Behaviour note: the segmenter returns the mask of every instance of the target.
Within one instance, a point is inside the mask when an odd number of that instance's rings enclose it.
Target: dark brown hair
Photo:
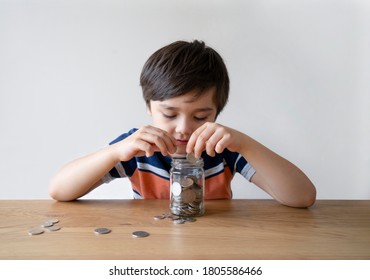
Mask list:
[[[157,101],[161,101],[182,95],[194,90],[200,95],[206,90],[214,87],[216,91],[214,98],[214,102],[217,108],[217,116],[222,110],[227,103],[229,91],[229,79],[227,69],[220,55],[213,49],[205,45],[204,42],[196,40],[192,42],[178,41],[170,44],[158,50],[149,57],[142,70],[140,78],[140,83],[145,101],[148,107],[150,104],[150,100]]]

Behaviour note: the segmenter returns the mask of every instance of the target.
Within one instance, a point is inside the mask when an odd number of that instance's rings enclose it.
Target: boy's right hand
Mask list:
[[[120,161],[127,161],[134,157],[139,156],[144,156],[148,157],[152,156],[156,152],[161,152],[165,156],[172,154],[176,152],[176,139],[169,134],[165,131],[156,127],[150,126],[152,125],[148,125],[141,128],[131,135],[123,140],[114,144],[116,146]]]

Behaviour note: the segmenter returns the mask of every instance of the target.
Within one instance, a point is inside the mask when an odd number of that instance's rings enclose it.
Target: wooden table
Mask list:
[[[215,200],[206,202],[206,214],[193,223],[175,224],[168,219],[156,221],[152,218],[156,215],[168,212],[168,200],[81,200],[73,202],[58,202],[50,200],[31,201],[27,200],[10,201],[0,200],[0,259],[133,259],[318,259],[370,259],[370,200],[342,201],[327,200],[317,201],[315,205],[308,209],[300,209],[283,206],[272,200]],[[34,236],[28,234],[29,228],[39,228],[42,223],[51,218],[58,218],[61,230]],[[96,235],[93,230],[98,227],[108,227],[113,231],[105,235]],[[145,238],[134,238],[131,233],[138,230],[144,230],[151,234]]]

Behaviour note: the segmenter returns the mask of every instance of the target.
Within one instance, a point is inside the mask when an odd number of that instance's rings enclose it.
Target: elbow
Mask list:
[[[315,203],[316,199],[317,192],[315,187],[312,182],[309,182],[305,189],[306,189],[305,196],[302,202],[302,207],[306,207],[306,208],[310,207]]]
[[[307,208],[313,206],[316,200],[316,191],[312,193],[307,195],[300,200],[295,207],[303,208]]]
[[[56,190],[52,187],[50,187],[49,190],[49,196],[53,199],[57,201],[65,201]]]
[[[317,194],[315,186],[311,183],[310,185],[305,187],[305,191],[302,192],[298,195],[293,200],[289,201],[281,201],[281,203],[287,206],[299,208],[307,208],[313,206],[316,201],[316,194]]]
[[[73,198],[69,198],[64,194],[63,189],[58,182],[54,179],[52,179],[49,185],[49,190],[48,188],[49,195],[51,198],[57,201],[65,202],[66,201],[71,201],[75,199]]]
[[[50,183],[49,184],[48,192],[50,197],[55,200],[58,200],[59,195],[58,194],[58,188],[55,182],[53,181],[56,181],[52,179]]]
[[[310,196],[309,194],[306,200],[306,206],[304,207],[311,207],[316,201],[316,197],[317,193],[316,189],[314,185],[312,185],[312,190],[310,194]]]
[[[49,196],[53,199],[57,201],[66,201],[61,195],[56,186],[52,184],[50,184],[49,189]]]

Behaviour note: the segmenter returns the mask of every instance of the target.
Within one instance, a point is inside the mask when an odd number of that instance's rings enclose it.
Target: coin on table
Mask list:
[[[186,156],[186,158],[189,162],[194,163],[198,161],[198,157],[197,159],[193,153],[188,153]]]
[[[50,227],[48,227],[46,228],[50,231],[57,231],[61,229],[61,227],[54,225]]]
[[[59,219],[53,218],[55,219],[51,219],[45,222],[50,222],[54,224],[59,223]]]
[[[55,224],[51,221],[47,221],[45,222],[41,225],[41,226],[45,228],[53,226]]]
[[[107,234],[111,232],[111,230],[107,228],[97,228],[94,230],[95,234]]]
[[[180,183],[176,182],[173,182],[172,185],[172,192],[174,196],[179,196],[181,193],[182,189]]]
[[[196,218],[192,217],[187,217],[183,219],[186,221],[184,222],[195,222],[196,220]]]
[[[39,229],[31,229],[28,231],[29,235],[39,235],[45,232],[43,231],[45,230]]]
[[[158,215],[154,216],[154,219],[157,220],[161,220],[165,218],[166,217],[165,214],[161,214],[163,215]]]
[[[132,233],[133,237],[141,238],[149,236],[149,233],[145,231],[136,231]]]
[[[177,219],[173,220],[173,223],[176,224],[184,224],[185,222],[185,220],[181,218],[179,219]]]

